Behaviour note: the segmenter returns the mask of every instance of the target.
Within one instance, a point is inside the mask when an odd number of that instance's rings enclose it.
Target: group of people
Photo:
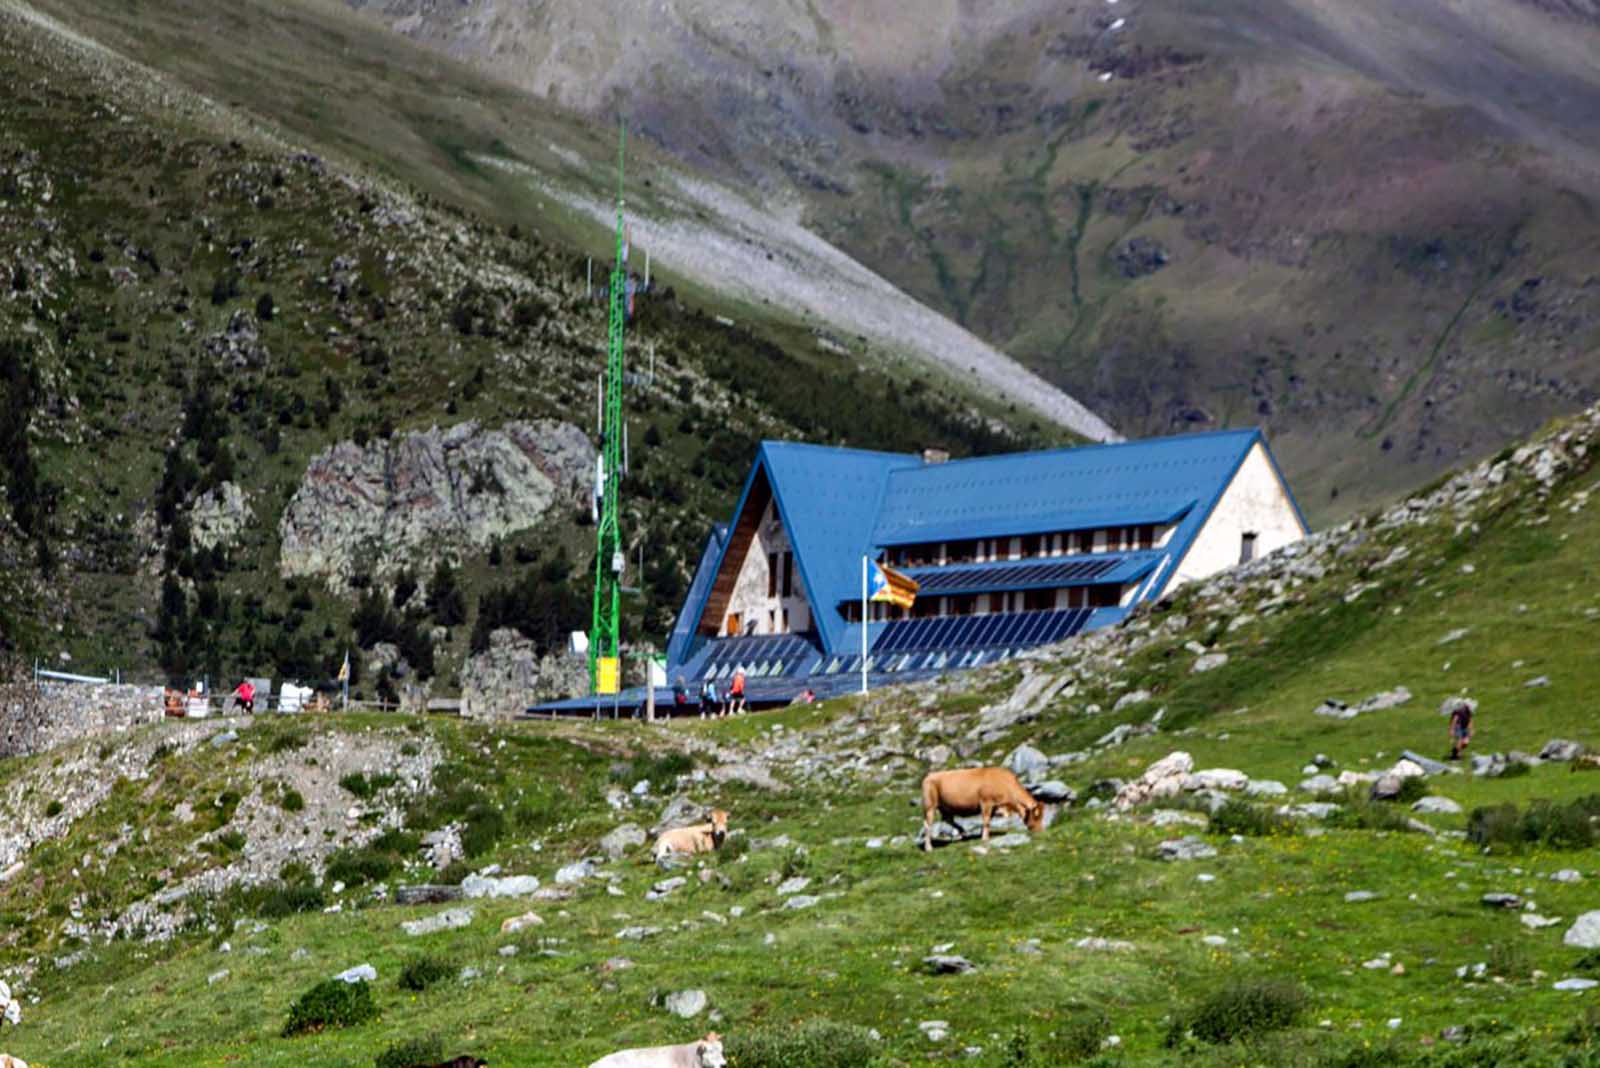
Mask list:
[[[699,688],[697,708],[700,718],[723,718],[746,711],[746,674],[742,666],[738,666],[729,680],[726,692],[720,692],[714,679],[707,677]],[[674,686],[674,714],[686,714],[690,711],[691,701],[685,678],[679,675]]]

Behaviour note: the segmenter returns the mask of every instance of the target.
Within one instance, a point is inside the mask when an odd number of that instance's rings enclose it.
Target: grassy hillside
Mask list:
[[[0,105],[7,154],[0,162],[0,384],[6,415],[7,562],[39,569],[57,588],[41,627],[0,595],[0,641],[54,659],[66,652],[81,669],[331,676],[352,636],[354,601],[278,574],[279,517],[313,456],[339,441],[374,442],[471,419],[491,428],[513,419],[563,418],[588,430],[605,342],[605,307],[585,293],[585,257],[526,200],[482,209],[495,190],[473,191],[472,167],[444,172],[354,113],[325,116],[326,124],[278,126],[263,97],[207,96],[1,6],[0,73],[12,88]],[[731,325],[669,282],[641,301],[629,335],[631,369],[657,371],[627,396],[633,453],[624,526],[630,560],[646,544],[651,559],[624,628],[634,641],[663,637],[712,520],[724,517],[760,438],[789,437],[909,450],[940,441],[963,453],[1046,439],[1044,430],[1017,429],[934,378],[859,363],[850,348],[820,349],[808,331]],[[454,560],[466,613],[410,612],[411,644],[438,644],[440,688],[453,691],[480,594],[511,589],[537,566],[545,602],[573,592],[553,632],[584,626],[592,534],[564,513],[485,552]],[[213,551],[193,539],[188,518],[195,500],[230,481],[246,493],[253,517],[235,544]],[[348,86],[317,97],[343,108],[361,94]],[[376,138],[352,146],[340,130]],[[513,624],[551,632],[531,616]],[[219,60],[212,73],[244,76]]]
[[[621,1046],[690,1039],[712,1026],[728,1037],[734,1065],[764,1064],[758,1042],[779,1042],[789,1063],[813,1063],[773,1029],[824,1020],[876,1031],[849,1065],[976,1057],[982,1064],[1226,1065],[1590,1065],[1598,1054],[1591,994],[1554,991],[1552,982],[1594,971],[1593,957],[1561,941],[1574,916],[1596,907],[1592,845],[1598,776],[1552,761],[1506,777],[1429,776],[1424,792],[1459,802],[1462,813],[1420,817],[1354,787],[1328,819],[1276,824],[1273,806],[1308,802],[1301,767],[1321,752],[1337,771],[1386,769],[1403,747],[1443,755],[1442,698],[1466,692],[1481,701],[1473,752],[1537,751],[1552,736],[1597,745],[1586,696],[1597,683],[1589,639],[1600,618],[1592,571],[1600,531],[1590,507],[1600,410],[1542,443],[1321,538],[1311,550],[1194,588],[1125,627],[971,676],[723,723],[522,723],[496,728],[382,717],[257,723],[220,748],[203,738],[222,724],[163,728],[9,764],[7,805],[18,826],[46,811],[49,775],[95,759],[123,776],[101,802],[37,848],[0,891],[10,965],[30,1003],[9,1048],[45,1064],[368,1064],[394,1043],[428,1034],[497,1064],[577,1064]],[[1197,795],[1120,814],[1083,799],[1022,845],[913,850],[916,783],[936,743],[974,761],[996,760],[1025,740],[1050,753],[1082,753],[1051,771],[1088,798],[1099,780],[1131,777],[1170,751],[1289,785],[1287,797],[1234,803],[1207,821]],[[551,879],[622,821],[651,825],[665,800],[681,795],[731,810],[736,834],[723,852],[682,872],[688,881],[654,900],[645,897],[664,877],[637,848],[555,900],[478,900],[468,927],[412,937],[398,927],[446,906],[391,906],[394,885],[438,879],[408,853],[421,833],[454,822],[473,854],[448,877],[488,865]],[[336,855],[319,889],[304,866],[257,894],[193,895],[168,909],[194,918],[168,943],[71,935],[122,914],[130,902],[273,848],[272,808],[290,829],[321,811],[334,817],[295,857],[313,869],[325,851],[365,838],[367,861]],[[364,962],[374,965],[377,1020],[295,1039],[280,1036],[290,1004],[317,981]],[[1208,1041],[1249,1014],[1203,1004],[1220,991],[1248,989],[1283,1007],[1282,983],[1304,995],[1304,1010],[1245,1045]],[[1590,806],[1528,826],[1553,832],[1527,845],[1463,834],[1505,820],[1478,810],[1539,799]],[[983,737],[977,725],[1028,674],[1070,682],[1035,718]],[[1354,701],[1402,684],[1410,702],[1341,722],[1312,714],[1325,697]],[[398,777],[331,786],[335,774],[394,745],[403,756]],[[1156,860],[1158,842],[1184,834],[1202,836],[1217,855],[1187,863]],[[680,989],[704,989],[717,1018],[675,1019],[660,999]],[[443,977],[422,992],[400,987],[401,971],[426,955]],[[959,953],[977,966],[967,975],[931,975],[923,957]],[[1097,743],[1116,723],[1148,724],[1161,708],[1158,731]],[[543,924],[497,935],[501,921],[533,908]],[[1486,893],[1519,894],[1523,909],[1485,907]],[[1196,672],[1198,652],[1228,654],[1222,667]],[[334,892],[332,878],[365,870],[369,881]],[[289,780],[304,792],[304,810],[283,803]],[[1520,916],[1562,918],[1536,929]]]

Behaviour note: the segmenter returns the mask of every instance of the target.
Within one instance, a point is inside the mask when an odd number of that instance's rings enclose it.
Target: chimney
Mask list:
[[[948,450],[934,447],[922,449],[922,460],[925,465],[930,465],[946,463],[950,457]]]

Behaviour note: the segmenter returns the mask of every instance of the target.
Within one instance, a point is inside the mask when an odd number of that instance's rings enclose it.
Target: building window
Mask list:
[[[948,608],[947,614],[953,616],[965,616],[974,615],[976,608],[976,595],[963,595],[947,598]]]
[[[1043,590],[1028,590],[1023,593],[1023,599],[1022,610],[1026,612],[1034,612],[1051,610],[1055,607],[1056,594],[1054,590],[1045,589]]]
[[[1079,553],[1090,553],[1094,551],[1095,534],[1092,529],[1075,532],[1076,545],[1075,551]]]
[[[1257,533],[1253,532],[1246,532],[1241,535],[1240,564],[1251,562],[1255,557],[1256,553]]]
[[[1120,604],[1121,588],[1120,584],[1105,584],[1089,587],[1089,607],[1115,607]]]
[[[773,597],[777,596],[777,587],[779,563],[779,555],[772,553],[767,554],[768,572],[767,597]]]
[[[1147,524],[1139,527],[1139,537],[1138,548],[1148,550],[1153,548],[1155,543],[1155,525]]]
[[[783,553],[782,572],[782,594],[785,598],[793,596],[793,582],[794,560],[792,551]]]

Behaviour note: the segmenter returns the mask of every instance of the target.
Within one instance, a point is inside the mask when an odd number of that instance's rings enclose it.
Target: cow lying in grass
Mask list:
[[[710,822],[662,831],[654,847],[654,855],[658,861],[670,853],[694,853],[709,852],[721,846],[727,835],[728,827],[728,812],[719,809],[711,811]]]
[[[685,1044],[632,1049],[612,1053],[592,1063],[588,1068],[724,1068],[725,1062],[720,1036],[713,1031],[699,1041]]]
[[[1044,806],[1025,789],[1012,771],[1005,768],[988,767],[932,772],[925,776],[921,787],[924,815],[924,850],[932,851],[932,828],[936,815],[946,819],[957,816],[982,815],[982,841],[989,841],[991,815],[996,811],[1013,813],[1022,818],[1030,832],[1038,832],[1043,826]]]

